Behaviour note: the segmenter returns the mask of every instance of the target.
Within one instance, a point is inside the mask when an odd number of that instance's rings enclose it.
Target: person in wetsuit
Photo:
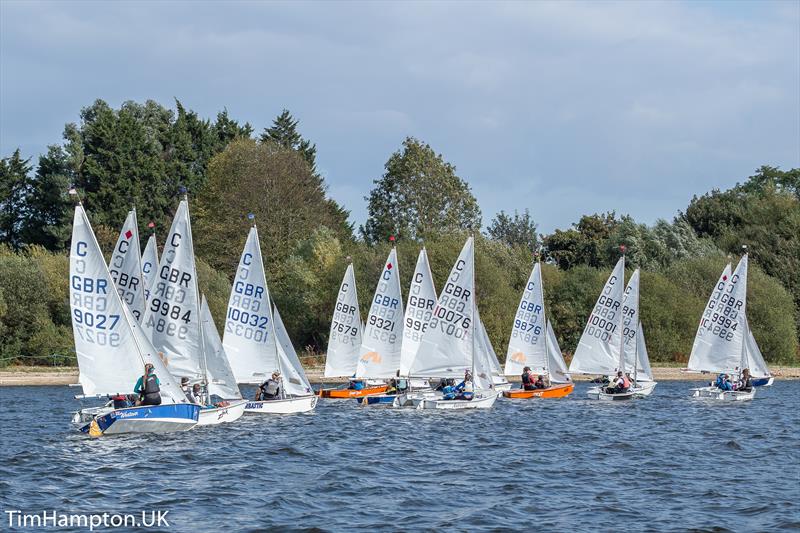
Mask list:
[[[160,382],[154,371],[154,366],[150,363],[146,363],[144,370],[144,374],[137,381],[134,388],[134,393],[138,395],[136,406],[145,405],[161,405],[160,386]]]

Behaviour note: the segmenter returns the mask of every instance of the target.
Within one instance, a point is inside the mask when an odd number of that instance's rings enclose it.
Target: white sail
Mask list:
[[[725,292],[725,287],[730,280],[731,272],[731,264],[729,263],[724,268],[709,298],[702,314],[692,349],[687,367],[692,370],[700,371],[711,366],[711,356],[716,335],[713,333],[714,325],[713,318],[717,313],[716,309],[721,306],[720,302]]]
[[[738,373],[746,356],[745,343],[747,325],[746,320],[746,294],[748,261],[745,254],[727,281],[724,271],[702,317],[688,365],[689,370],[700,371]]]
[[[750,329],[748,323],[747,330],[747,334],[746,347],[750,373],[753,378],[760,378],[771,377],[771,374],[760,349]]]
[[[427,329],[423,335],[421,345],[412,363],[410,373],[414,377],[463,377],[464,371],[472,368],[473,347],[476,343],[473,339],[473,332],[477,331],[474,313],[474,238],[469,237],[449,275],[439,297]]]
[[[333,377],[352,376],[356,371],[362,339],[361,333],[363,326],[361,320],[354,271],[351,263],[347,268],[338,293],[332,320],[326,356],[325,377]]]
[[[640,321],[636,338],[637,350],[636,380],[640,382],[649,381],[653,381],[653,377],[645,341],[644,332]]]
[[[208,384],[207,389],[209,395],[216,395],[223,399],[241,399],[242,397],[228,360],[205,297],[202,297],[201,308],[201,317],[206,357],[205,361],[206,365]]]
[[[229,300],[223,337],[223,344],[235,376],[237,383],[261,383],[278,368],[277,349],[270,297],[266,281],[257,228],[253,226],[250,230],[240,260]]]
[[[117,290],[121,298],[125,302],[137,321],[141,323],[144,313],[146,301],[145,290],[145,283],[143,279],[141,254],[136,213],[135,209],[129,212],[118,238],[108,265]]]
[[[504,377],[503,370],[496,353],[492,345],[486,329],[476,308],[476,316],[478,316],[480,330],[479,332],[486,350],[489,365],[492,379],[492,383],[496,385],[508,383],[507,379]]]
[[[623,331],[622,335],[626,369],[630,371],[636,366],[637,352],[637,331],[640,326],[639,317],[639,298],[640,272],[638,267],[630,278],[625,290],[623,300]],[[612,346],[616,354],[619,349],[619,343]],[[618,337],[613,338],[616,341]]]
[[[547,321],[547,341],[548,363],[548,369],[551,381],[555,383],[566,383],[572,381],[568,369],[550,321]]]
[[[371,305],[363,335],[359,358],[355,375],[359,377],[376,378],[390,378],[396,376],[400,366],[403,323],[403,308],[396,252],[394,246],[389,254],[379,280]]]
[[[145,299],[149,300],[151,288],[157,277],[158,263],[158,252],[155,234],[152,234],[148,240],[142,256],[142,273],[144,281]]]
[[[152,363],[158,377],[163,401],[180,402],[185,401],[182,391],[156,354],[155,350],[133,316],[114,289],[113,281],[101,251],[82,206],[78,205],[75,210],[70,253],[70,303],[76,355],[80,371],[79,380],[86,395],[132,393],[137,379],[142,376],[145,363]]]
[[[313,393],[312,388],[281,318],[276,306],[273,315],[274,327],[277,343],[279,358],[279,367],[283,375],[283,382],[286,393],[291,396],[305,396]]]
[[[188,377],[192,382],[204,380],[203,357],[200,312],[200,297],[198,289],[188,201],[184,198],[180,203],[165,243],[156,280],[151,290],[143,325],[171,373],[178,378]]]
[[[480,390],[488,390],[493,388],[496,383],[506,382],[500,374],[501,371],[499,362],[495,365],[492,359],[494,352],[484,326],[476,312],[476,337],[474,355],[474,388]]]
[[[420,251],[411,283],[404,317],[403,338],[401,350],[400,371],[400,376],[408,376],[411,364],[421,343],[422,336],[426,329],[437,301],[434,283],[425,248]]]
[[[546,331],[541,269],[540,263],[536,262],[526,285],[515,316],[507,352],[504,372],[508,375],[520,375],[526,366],[530,367],[534,373],[547,373],[547,358]]]
[[[570,373],[595,374],[613,374],[620,366],[619,349],[614,350],[614,346],[619,347],[620,328],[624,287],[624,257],[619,260],[607,281],[594,307],[577,347],[569,368]]]

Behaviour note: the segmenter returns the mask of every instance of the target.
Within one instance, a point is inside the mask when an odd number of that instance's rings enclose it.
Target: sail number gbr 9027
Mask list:
[[[470,304],[472,295],[471,290],[462,286],[457,283],[465,265],[464,260],[459,260],[445,286],[442,294],[430,320],[429,327],[434,330],[438,329],[447,335],[460,339],[465,339],[469,337],[471,322],[470,314],[472,310],[467,308]]]

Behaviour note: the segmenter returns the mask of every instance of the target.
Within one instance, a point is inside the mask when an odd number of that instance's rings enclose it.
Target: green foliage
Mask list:
[[[280,115],[273,121],[273,125],[269,128],[265,128],[260,137],[261,143],[274,143],[283,148],[293,150],[298,152],[308,164],[313,174],[316,174],[316,145],[305,139],[301,136],[297,129],[299,121],[294,119],[288,110],[284,109]]]
[[[553,260],[563,269],[568,269],[580,265],[598,267],[607,265],[607,248],[609,238],[619,223],[614,212],[602,215],[596,214],[589,216],[582,216],[578,223],[568,230],[557,230],[552,234],[544,238],[543,242],[548,258]]]
[[[525,248],[531,253],[537,252],[539,246],[536,232],[537,226],[531,217],[527,208],[521,216],[516,210],[512,217],[501,210],[492,221],[487,229],[487,233],[491,238],[507,244],[509,246],[520,246]]]
[[[0,160],[0,242],[16,248],[22,245],[23,241],[21,236],[25,209],[25,201],[29,194],[28,174],[31,170],[30,159],[23,159],[20,150],[16,149],[11,156]]]
[[[314,230],[324,226],[332,229],[339,238],[348,239],[352,236],[343,211],[327,196],[322,182],[314,176],[305,161],[296,151],[284,148],[272,143],[258,143],[249,139],[242,139],[232,143],[209,163],[207,184],[193,206],[196,251],[215,268],[228,272],[235,271],[250,224],[246,217],[249,212],[255,214],[268,272],[292,253],[297,243],[312,234]]]
[[[409,136],[403,143],[402,148],[393,154],[386,163],[384,175],[374,182],[376,186],[367,198],[369,217],[365,225],[361,227],[362,236],[369,243],[385,242],[389,235],[395,234],[407,239],[416,240],[429,237],[438,233],[447,233],[463,230],[479,230],[481,223],[480,209],[466,182],[456,174],[456,168],[446,161],[429,146]]]
[[[712,239],[718,247],[727,253],[739,254],[743,245],[748,245],[752,260],[768,274],[778,279],[792,295],[795,305],[795,323],[800,329],[800,196],[797,191],[800,180],[800,168],[784,172],[771,167],[761,167],[746,183],[724,192],[714,191],[701,197],[694,197],[687,210],[685,218],[698,235]]]

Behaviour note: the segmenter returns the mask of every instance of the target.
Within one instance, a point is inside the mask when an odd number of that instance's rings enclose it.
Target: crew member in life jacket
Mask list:
[[[466,369],[465,373],[464,380],[454,388],[456,393],[455,399],[467,400],[471,400],[474,395],[474,383],[472,375],[470,371]]]
[[[714,386],[724,391],[728,391],[733,390],[733,386],[729,379],[728,374],[722,373],[719,374],[714,383]]]
[[[193,385],[190,397],[190,402],[198,405],[205,406],[204,396],[202,392],[201,384],[197,383]]]
[[[192,391],[189,385],[189,381],[190,381],[188,377],[181,377],[181,389],[189,402],[193,402],[192,395]]]
[[[752,382],[749,369],[745,368],[742,372],[741,376],[737,384],[736,390],[744,392],[752,392]]]
[[[546,383],[543,375],[538,375],[536,380],[534,383],[534,388],[537,389],[543,389],[547,388],[548,384]]]
[[[269,379],[260,385],[255,398],[256,401],[264,401],[278,399],[280,398],[282,386],[281,383],[281,376],[279,371],[274,371],[270,379]]]
[[[525,366],[522,373],[521,378],[523,390],[529,391],[536,389],[534,377],[530,367]]]
[[[154,366],[150,363],[146,363],[144,370],[144,375],[138,378],[134,388],[134,393],[138,394],[137,406],[144,405],[161,405],[160,386],[160,382],[154,371]]]
[[[626,375],[624,375],[622,371],[619,371],[615,379],[610,382],[608,387],[606,391],[610,394],[616,394],[626,392],[629,390],[631,382]]]

